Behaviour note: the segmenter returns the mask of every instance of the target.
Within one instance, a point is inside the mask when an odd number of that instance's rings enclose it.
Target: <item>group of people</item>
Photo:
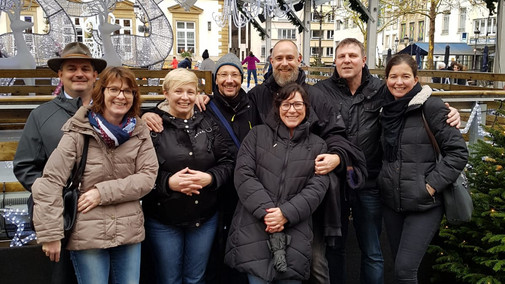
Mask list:
[[[87,48],[81,43],[68,44],[60,57],[48,61],[49,68],[57,71],[63,86],[60,95],[31,112],[20,140],[14,163],[14,171],[20,182],[34,194],[33,221],[42,250],[53,261],[60,261],[53,270],[53,283],[69,283],[55,278],[73,270],[57,270],[65,261],[68,250],[79,283],[139,283],[141,250],[148,250],[156,281],[160,283],[325,283],[345,283],[345,245],[351,211],[361,253],[361,283],[384,283],[384,263],[379,239],[384,221],[395,263],[395,280],[399,283],[417,283],[417,270],[427,247],[437,230],[443,214],[442,191],[455,180],[466,163],[468,152],[458,128],[459,113],[430,95],[432,89],[419,85],[415,60],[407,55],[396,55],[387,63],[385,83],[368,72],[363,44],[354,38],[342,40],[336,48],[335,71],[333,76],[312,86],[305,83],[305,73],[299,68],[302,58],[295,43],[286,39],[275,43],[271,56],[272,76],[246,93],[241,87],[244,75],[240,59],[230,52],[215,62],[213,96],[198,95],[198,77],[186,69],[171,70],[165,77],[163,87],[164,100],[140,117],[140,93],[133,73],[124,67],[105,68],[104,60],[92,58]],[[65,248],[61,247],[63,228],[61,190],[82,153],[84,136],[90,136],[87,164],[80,190],[77,220]],[[444,155],[439,164],[423,123],[423,114]]]

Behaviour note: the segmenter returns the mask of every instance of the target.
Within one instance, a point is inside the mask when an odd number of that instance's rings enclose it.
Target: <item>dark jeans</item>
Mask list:
[[[384,261],[381,248],[380,237],[382,230],[382,203],[380,199],[379,189],[377,187],[360,189],[352,201],[352,209],[353,223],[361,253],[360,283],[365,284],[369,283],[380,284],[384,283]]]
[[[346,283],[346,273],[345,261],[346,255],[345,248],[348,232],[348,228],[350,212],[350,205],[348,201],[342,200],[341,204],[342,208],[341,209],[342,237],[337,237],[336,242],[334,246],[326,245],[326,257],[328,262],[330,281],[331,284],[342,284]]]
[[[250,85],[251,73],[252,73],[254,77],[255,85],[257,85],[258,84],[257,79],[257,70],[255,69],[248,69],[247,72],[247,87],[248,89]]]
[[[386,231],[387,232],[395,265],[395,277],[396,283],[418,283],[417,274],[419,266],[428,247],[435,234],[439,229],[443,213],[443,207],[441,206],[420,212],[405,212],[399,213],[393,210],[388,207],[384,206],[383,213]]]

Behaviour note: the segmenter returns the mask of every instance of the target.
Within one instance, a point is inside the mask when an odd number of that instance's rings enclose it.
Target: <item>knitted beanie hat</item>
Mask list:
[[[207,49],[206,48],[202,55],[202,58],[205,59],[209,58],[209,54]]]
[[[216,63],[216,67],[213,74],[216,75],[218,71],[222,66],[226,65],[230,65],[236,67],[239,71],[243,81],[243,71],[241,62],[238,57],[234,54],[232,53],[228,53],[220,58]]]

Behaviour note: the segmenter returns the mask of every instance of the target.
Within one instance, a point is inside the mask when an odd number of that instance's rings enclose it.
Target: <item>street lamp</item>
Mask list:
[[[477,47],[478,39],[480,32],[478,28],[478,26],[474,32],[475,38],[474,56],[474,60],[473,67],[474,71],[476,71],[476,66],[477,62],[476,57]]]
[[[411,44],[413,41],[413,39],[412,39],[407,36],[406,35],[403,39],[406,47],[408,45],[406,44]],[[413,50],[412,45],[410,49],[410,53],[411,57],[413,55],[412,52],[412,48]]]

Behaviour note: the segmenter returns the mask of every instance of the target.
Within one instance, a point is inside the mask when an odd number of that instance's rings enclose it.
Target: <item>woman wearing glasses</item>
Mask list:
[[[166,100],[158,105],[154,111],[163,119],[163,131],[159,133],[151,132],[160,167],[155,187],[143,200],[143,206],[146,217],[146,240],[154,259],[155,272],[158,283],[205,283],[204,277],[207,263],[217,227],[217,199],[220,188],[232,177],[233,165],[233,157],[230,151],[231,141],[222,136],[216,122],[206,114],[195,109],[195,102],[197,95],[198,79],[194,73],[185,69],[175,69],[167,74],[164,80],[163,89]]]
[[[85,136],[90,136],[85,170],[82,179],[77,207],[78,212],[75,225],[66,246],[70,252],[78,283],[107,283],[110,275],[113,283],[138,283],[140,274],[140,243],[144,238],[144,219],[139,200],[151,190],[154,184],[158,168],[156,156],[147,126],[138,117],[140,109],[140,95],[134,74],[124,67],[111,67],[103,71],[92,92],[92,105],[80,108],[76,113],[62,128],[64,134],[58,146],[50,157],[44,169],[43,176],[37,179],[33,185],[34,211],[33,218],[38,240],[47,256],[53,261],[59,261],[63,232],[62,203],[62,189],[69,177],[74,166],[81,159]]]
[[[315,175],[314,162],[316,156],[327,151],[325,141],[310,132],[310,128],[317,119],[316,115],[310,111],[308,96],[303,87],[295,83],[290,83],[281,89],[275,100],[275,107],[263,125],[254,127],[243,141],[238,154],[234,178],[239,200],[232,223],[226,249],[225,262],[233,268],[248,274],[249,284],[264,283],[300,283],[304,279],[308,279],[310,272],[312,231],[311,216],[323,199],[329,184],[329,176]]]

